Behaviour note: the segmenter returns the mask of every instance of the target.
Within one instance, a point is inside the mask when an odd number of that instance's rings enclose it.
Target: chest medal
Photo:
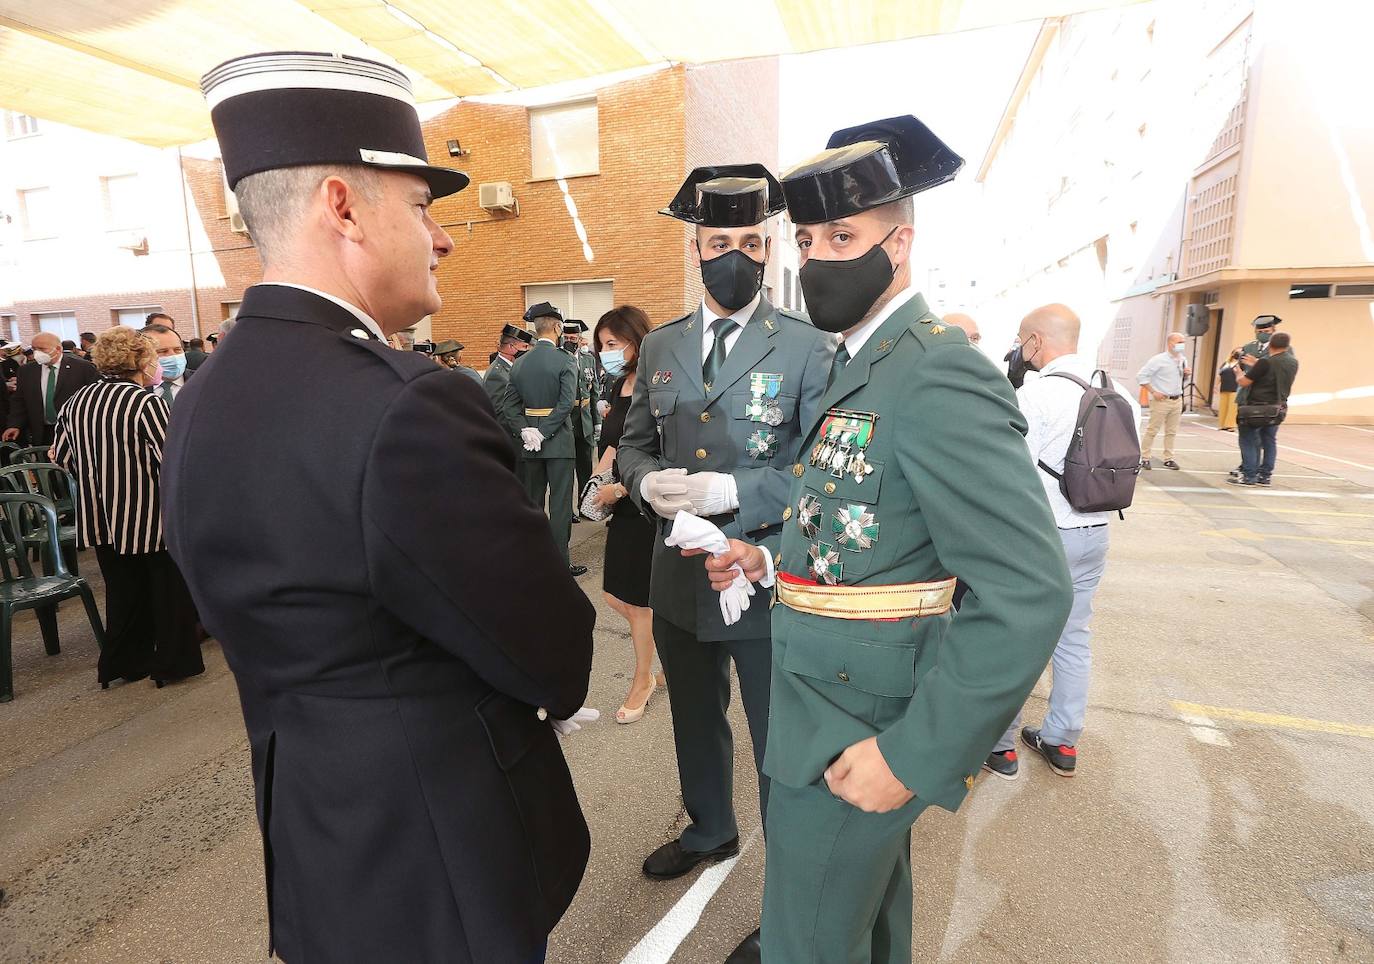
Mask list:
[[[851,473],[856,483],[861,483],[874,469],[866,460],[865,451],[871,443],[878,417],[876,413],[857,412],[833,408],[826,414],[819,433],[819,437],[810,454],[810,464],[825,471],[834,478],[841,478]]]
[[[782,373],[751,372],[749,377],[751,398],[746,404],[745,414],[750,420],[774,427],[781,425],[784,420],[782,409],[777,399],[782,383]]]

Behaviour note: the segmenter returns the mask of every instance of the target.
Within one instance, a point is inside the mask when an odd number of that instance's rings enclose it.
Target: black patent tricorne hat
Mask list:
[[[757,226],[771,216],[780,213],[785,206],[781,184],[764,165],[751,163],[697,167],[691,172],[668,206],[658,213],[687,222],[703,226],[732,228]]]

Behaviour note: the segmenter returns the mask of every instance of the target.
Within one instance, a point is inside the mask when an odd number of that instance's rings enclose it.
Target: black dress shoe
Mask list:
[[[578,524],[582,521],[582,517],[579,515],[573,515],[571,519],[571,524]]]
[[[745,938],[727,958],[725,964],[759,964],[761,957],[760,929],[756,929]]]
[[[739,839],[735,837],[718,847],[704,852],[689,851],[682,848],[678,840],[671,841],[657,849],[644,861],[643,868],[645,875],[653,879],[664,880],[677,878],[686,874],[699,864],[707,861],[714,862],[734,857],[739,854]]]
[[[586,566],[578,565],[569,565],[569,573],[574,577],[580,577],[586,574],[588,570]]]

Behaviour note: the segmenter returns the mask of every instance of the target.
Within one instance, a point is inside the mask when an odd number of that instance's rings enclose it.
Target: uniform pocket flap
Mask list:
[[[541,731],[549,728],[550,724],[545,720],[539,720],[536,708],[498,692],[491,692],[475,706],[475,711],[483,723],[494,755],[500,768],[508,771],[522,759],[539,736]]]
[[[648,394],[650,409],[655,418],[661,418],[671,415],[675,410],[678,393],[677,389],[650,389]]]
[[[883,476],[883,463],[864,460],[863,467],[863,482],[856,481],[856,472],[851,463],[845,466],[847,472],[841,477],[834,476],[830,467],[809,469],[804,480],[806,487],[822,498],[871,504],[877,504]],[[803,452],[804,459],[811,453]]]
[[[782,668],[788,672],[841,686],[847,686],[878,696],[908,698],[914,695],[916,647],[875,643],[838,635],[808,627],[796,626],[788,636]]]

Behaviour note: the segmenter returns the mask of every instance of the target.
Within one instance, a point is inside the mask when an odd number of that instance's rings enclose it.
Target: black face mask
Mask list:
[[[815,327],[824,331],[836,333],[845,331],[857,325],[891,283],[895,270],[882,245],[896,231],[895,226],[883,240],[863,255],[849,260],[827,261],[811,258],[800,268],[799,277],[808,313]]]
[[[761,288],[764,272],[764,264],[756,261],[740,250],[734,250],[715,258],[701,261],[701,272],[704,284],[711,297],[721,306],[732,312],[744,307],[752,301]]]

